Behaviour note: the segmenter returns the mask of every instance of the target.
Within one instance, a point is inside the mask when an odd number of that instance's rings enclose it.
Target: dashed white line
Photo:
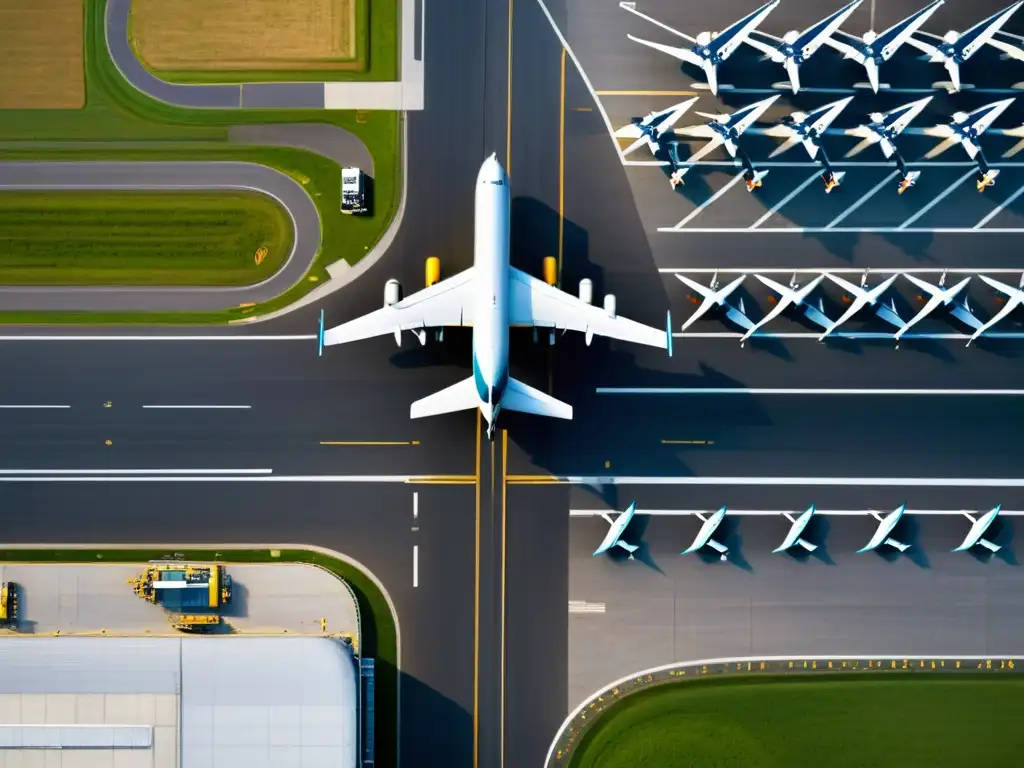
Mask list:
[[[172,475],[194,475],[198,476],[213,475],[259,476],[272,474],[273,469],[189,469],[184,469],[0,469],[0,477],[4,476],[71,475],[89,475],[102,476],[107,480],[107,476]]]
[[[697,216],[704,210],[729,191],[735,185],[745,177],[742,173],[735,176],[728,182],[689,214],[671,230],[678,231]]]
[[[860,198],[851,206],[841,213],[827,225],[824,229],[831,230],[840,222],[863,205],[881,189],[898,175],[898,171],[893,171]],[[768,230],[759,230],[762,231],[770,231]]]
[[[914,214],[905,220],[898,228],[900,230],[906,230],[911,224],[919,219],[952,193],[969,178],[975,174],[975,170],[971,169],[950,185],[941,193],[930,201]]]
[[[988,214],[975,225],[973,229],[980,230],[989,222],[1003,210],[1009,206],[1019,198],[1024,192],[1024,185],[1003,202],[997,205],[995,209]]]
[[[418,492],[413,492],[413,517],[414,521],[418,519]]]
[[[413,587],[418,589],[418,545],[413,545]]]
[[[820,177],[820,173],[816,172],[780,201],[750,226],[749,229],[756,229],[789,202],[798,195],[812,183]]]
[[[568,600],[568,612],[571,614],[604,614],[606,611],[606,604],[602,602],[590,602],[586,601]]]

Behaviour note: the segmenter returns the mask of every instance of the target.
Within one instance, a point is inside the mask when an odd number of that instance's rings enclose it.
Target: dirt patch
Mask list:
[[[358,27],[357,0],[178,0],[133,0],[130,30],[131,40],[138,55],[149,68],[160,71],[250,70],[254,71],[353,70],[363,67],[358,58],[360,36],[366,33]]]
[[[81,109],[85,104],[84,55],[84,13],[83,0],[0,0],[0,109]]]

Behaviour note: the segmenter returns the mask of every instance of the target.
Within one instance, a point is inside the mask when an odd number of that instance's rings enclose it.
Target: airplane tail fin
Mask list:
[[[473,378],[470,377],[413,403],[410,408],[410,418],[421,418],[459,411],[473,409],[479,406],[481,402]]]
[[[572,420],[573,410],[571,406],[517,380],[510,378],[507,388],[501,401],[501,409],[515,411],[537,415]]]

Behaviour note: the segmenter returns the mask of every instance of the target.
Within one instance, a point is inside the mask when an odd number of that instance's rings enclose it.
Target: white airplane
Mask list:
[[[779,298],[774,307],[740,339],[742,347],[748,338],[760,328],[783,313],[790,306],[803,307],[805,316],[813,322],[824,328],[831,327],[831,322],[824,314],[821,300],[817,308],[807,302],[807,298],[818,286],[825,277],[825,274],[821,274],[800,288],[794,272],[788,287],[784,286],[770,278],[755,274],[758,279],[778,294]]]
[[[972,313],[965,297],[961,302],[957,298],[966,287],[970,280],[970,275],[950,288],[945,288],[946,272],[942,272],[938,286],[933,285],[910,274],[903,275],[923,291],[930,297],[916,316],[902,326],[894,335],[897,350],[901,338],[907,331],[929,315],[940,306],[949,307],[952,314],[967,325],[976,329],[981,326],[981,322]]]
[[[727,507],[723,506],[716,512],[706,517],[697,512],[697,516],[703,524],[692,545],[679,554],[684,555],[694,553],[707,546],[719,553],[721,561],[726,561],[728,552],[728,547],[711,538],[723,521],[727,511]]]
[[[845,290],[852,298],[850,305],[842,316],[833,323],[819,336],[818,341],[822,342],[839,327],[855,315],[865,307],[874,307],[877,316],[898,328],[903,326],[903,322],[896,311],[894,301],[890,306],[879,300],[898,278],[898,274],[894,274],[873,288],[867,289],[867,271],[864,272],[858,287],[843,278],[831,273],[826,273],[827,277]]]
[[[1004,111],[1015,101],[1014,97],[983,106],[969,113],[959,112],[955,113],[951,123],[924,129],[926,135],[944,139],[937,146],[924,155],[924,159],[932,159],[942,154],[955,145],[960,144],[971,159],[977,161],[980,177],[976,184],[979,193],[993,184],[1000,170],[989,168],[979,143],[979,138]]]
[[[948,31],[944,37],[921,31],[917,34],[930,38],[935,43],[926,43],[913,37],[907,39],[906,42],[926,54],[930,62],[943,64],[950,76],[951,92],[958,92],[962,89],[959,67],[985,45],[989,44],[1013,58],[1024,60],[1024,50],[996,38],[995,33],[1001,30],[1010,17],[1024,4],[1024,0],[1021,0],[980,22],[963,33]]]
[[[815,505],[811,505],[808,509],[803,512],[798,518],[794,518],[790,513],[786,512],[781,513],[791,523],[791,527],[782,544],[773,551],[773,553],[780,553],[785,551],[796,545],[798,545],[808,552],[813,552],[817,549],[817,545],[812,544],[802,537],[803,533],[815,512]]]
[[[858,553],[873,551],[883,544],[893,547],[902,553],[906,551],[910,546],[895,539],[890,536],[905,511],[905,503],[883,518],[873,510],[869,513],[879,522],[879,526],[867,545],[859,550]]]
[[[675,169],[670,178],[672,189],[683,182],[683,178],[693,165],[719,147],[723,145],[732,158],[739,156],[746,169],[745,176],[748,192],[759,186],[767,171],[756,171],[737,143],[740,136],[757,121],[764,112],[778,99],[780,95],[776,95],[737,110],[730,114],[713,114],[701,112],[695,113],[710,120],[707,124],[678,128],[674,131],[677,135],[705,139],[709,142],[684,162],[674,161]]]
[[[1016,308],[1024,305],[1024,273],[1022,275],[1017,289],[1007,284],[980,274],[979,278],[1006,296],[1006,300],[1002,308],[989,320],[976,329],[974,333],[968,341],[966,346],[968,346],[992,327],[1009,315]]]
[[[846,159],[855,156],[871,145],[878,143],[886,159],[894,157],[902,177],[898,189],[899,195],[915,184],[920,175],[921,171],[909,171],[895,144],[895,140],[921,112],[934,97],[928,97],[901,106],[884,113],[873,113],[869,115],[870,123],[846,130],[845,134],[863,139],[845,155]]]
[[[588,302],[593,288],[589,280],[581,281],[579,299],[510,265],[510,194],[508,177],[494,153],[482,163],[476,182],[473,267],[432,285],[402,300],[399,281],[390,279],[385,286],[384,308],[320,333],[320,348],[393,333],[400,346],[402,330],[410,331],[425,345],[427,329],[470,325],[473,329],[472,376],[411,405],[411,419],[478,408],[487,422],[487,436],[493,440],[497,416],[502,409],[571,420],[573,407],[508,376],[509,328],[515,326],[549,329],[552,344],[556,329],[584,332],[588,345],[595,334],[666,349],[671,346],[671,317],[664,332],[617,316],[614,295],[606,295],[603,308],[594,307]]]
[[[838,31],[834,34],[843,36],[848,42],[839,41],[834,37],[826,38],[824,42],[844,55],[844,58],[853,59],[865,67],[870,86],[876,94],[879,89],[879,65],[890,60],[902,45],[910,40],[912,36],[945,1],[935,0],[926,7],[879,34],[869,30],[860,38]]]
[[[629,124],[615,131],[614,137],[624,139],[636,140],[622,152],[623,157],[628,155],[646,143],[653,155],[657,155],[661,147],[661,139],[664,134],[671,131],[675,124],[688,109],[697,101],[699,97],[695,97],[658,112],[652,112],[640,119],[636,119]]]
[[[1001,504],[997,506],[977,519],[965,511],[964,515],[972,522],[972,527],[961,545],[953,549],[952,552],[968,551],[978,544],[993,554],[999,551],[1002,547],[983,537],[1001,511]]]
[[[799,67],[804,63],[836,32],[863,0],[855,0],[802,32],[791,30],[779,38],[757,29],[756,34],[773,40],[776,45],[768,45],[758,40],[752,35],[747,37],[745,43],[763,52],[766,58],[783,66],[788,76],[792,92],[796,94],[800,90]]]
[[[632,502],[627,509],[614,520],[606,513],[601,512],[601,517],[609,524],[610,528],[601,544],[592,555],[597,556],[606,552],[614,546],[618,546],[628,552],[628,559],[633,560],[635,551],[640,547],[622,541],[621,536],[630,523],[635,513],[636,503]]]
[[[846,172],[834,172],[821,145],[821,138],[832,123],[854,97],[850,97],[828,104],[806,113],[798,111],[783,119],[782,123],[764,129],[763,134],[778,138],[785,138],[784,142],[772,151],[768,158],[773,158],[785,152],[798,144],[802,144],[812,160],[818,159],[826,170],[822,177],[825,183],[827,194],[840,183]]]
[[[702,32],[693,38],[664,25],[660,25],[691,43],[692,47],[674,47],[640,39],[628,34],[629,39],[667,54],[703,70],[706,76],[711,93],[717,95],[718,90],[717,69],[718,65],[727,60],[742,43],[748,40],[750,34],[778,4],[780,0],[771,0],[758,9],[735,23],[720,33]]]
[[[747,276],[742,275],[732,281],[723,288],[719,288],[718,273],[717,270],[713,275],[709,286],[705,286],[689,278],[677,273],[676,277],[703,298],[698,308],[681,327],[680,331],[683,332],[697,320],[714,308],[725,308],[727,318],[744,329],[748,329],[753,326],[752,321],[746,316],[741,298],[738,308],[727,302],[728,297],[736,290]]]

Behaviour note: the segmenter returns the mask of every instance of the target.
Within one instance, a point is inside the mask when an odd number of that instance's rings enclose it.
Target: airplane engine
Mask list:
[[[426,258],[425,267],[425,284],[427,288],[440,281],[440,261],[438,257],[433,256]]]
[[[557,274],[558,270],[556,257],[548,256],[543,259],[543,277],[545,282],[551,286],[555,286],[557,282]]]
[[[395,279],[390,279],[385,283],[384,294],[384,306],[387,307],[396,304],[402,300],[402,287],[399,281]]]
[[[616,318],[616,297],[612,294],[607,294],[604,298],[604,309],[608,316],[613,319]]]
[[[593,300],[593,284],[591,280],[586,277],[579,282],[579,291],[578,295],[580,300],[588,304],[592,304]]]

